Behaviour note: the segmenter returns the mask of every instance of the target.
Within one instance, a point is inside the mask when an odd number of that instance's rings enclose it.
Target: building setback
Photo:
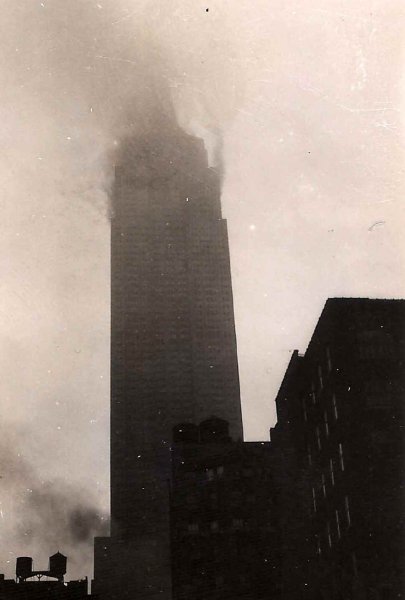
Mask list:
[[[108,593],[112,597],[141,599],[158,597],[162,600],[171,597],[170,531],[169,505],[170,451],[172,428],[178,422],[199,422],[214,414],[228,421],[232,439],[243,439],[232,292],[226,222],[221,215],[219,177],[208,166],[206,152],[201,141],[166,123],[162,125],[157,138],[132,139],[124,143],[116,169],[112,206],[111,245],[111,540],[99,542],[108,549],[112,587]]]
[[[284,497],[297,498],[286,505],[282,526],[285,598],[337,599],[390,599],[403,597],[405,553],[404,524],[404,395],[405,301],[337,298],[327,301],[306,353],[302,357],[295,351],[277,397],[278,422],[271,434],[273,443],[288,460],[294,477],[284,479]]]

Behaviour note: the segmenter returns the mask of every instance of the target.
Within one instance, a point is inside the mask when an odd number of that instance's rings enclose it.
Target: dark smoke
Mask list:
[[[32,555],[35,561],[46,568],[47,557],[58,550],[68,556],[68,568],[73,569],[77,576],[91,575],[82,571],[84,565],[88,565],[92,554],[93,539],[96,535],[109,535],[109,517],[92,502],[91,495],[85,494],[82,487],[68,482],[62,479],[46,480],[41,478],[32,464],[19,452],[13,450],[10,444],[2,443],[0,447],[0,461],[2,489],[1,513],[2,539],[3,552],[7,553],[7,545],[18,550],[11,555],[10,563],[15,560],[15,554]],[[8,521],[12,514],[12,522]]]
[[[94,508],[78,507],[70,513],[68,520],[69,528],[69,532],[73,542],[82,543],[87,543],[96,536],[105,536],[109,534],[109,524],[108,520],[102,517]]]
[[[24,537],[41,538],[44,543],[72,547],[74,553],[77,544],[84,544],[91,545],[95,535],[108,535],[109,524],[108,518],[97,510],[94,506],[84,500],[80,488],[68,484],[62,481],[56,481],[43,483],[36,481],[30,490],[23,504],[24,508],[20,515],[19,535]]]

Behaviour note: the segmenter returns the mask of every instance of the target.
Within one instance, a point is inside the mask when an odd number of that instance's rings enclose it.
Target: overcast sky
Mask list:
[[[3,0],[0,9],[1,206],[2,212],[0,303],[1,330],[0,377],[1,442],[0,571],[13,572],[15,554],[33,554],[42,568],[48,553],[80,547],[71,576],[87,574],[87,542],[97,524],[96,512],[108,511],[109,297],[109,244],[108,191],[112,173],[113,151],[130,124],[145,122],[152,97],[171,99],[180,126],[205,140],[211,159],[222,145],[224,166],[223,211],[229,226],[245,432],[247,439],[266,439],[275,420],[274,399],[293,348],[304,351],[327,296],[405,297],[405,259],[403,203],[404,33],[401,28],[405,14],[400,0],[73,0]],[[52,514],[60,524],[52,532]]]

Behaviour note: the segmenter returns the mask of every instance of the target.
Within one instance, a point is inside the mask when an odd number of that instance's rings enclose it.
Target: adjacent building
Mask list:
[[[226,421],[213,417],[198,424],[183,423],[175,427],[172,454],[171,515],[173,600],[222,600],[228,598],[251,600],[280,599],[280,555],[278,485],[274,475],[274,456],[269,442],[235,442],[230,439]]]
[[[294,477],[284,480],[284,496],[295,498],[291,505],[286,504],[282,530],[283,542],[283,577],[285,598],[358,599],[390,599],[404,597],[405,540],[404,535],[404,415],[405,371],[404,357],[405,341],[405,301],[335,298],[327,301],[306,353],[302,357],[295,351],[276,400],[278,422],[271,435],[274,445],[289,461]],[[294,582],[290,576],[294,571],[296,575]]]

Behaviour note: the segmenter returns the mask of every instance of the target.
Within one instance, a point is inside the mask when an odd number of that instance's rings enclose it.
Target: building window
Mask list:
[[[351,520],[349,504],[349,500],[347,496],[345,498],[345,510],[346,514],[347,524],[349,527],[351,524]]]
[[[328,346],[326,349],[327,365],[329,374],[330,373],[332,369],[332,365],[330,349]]]
[[[335,420],[339,419],[338,418],[338,414],[336,398],[335,394],[332,395],[332,400],[334,416]]]
[[[331,483],[333,487],[335,484],[334,474],[333,461],[331,458],[329,462],[330,464],[330,471]]]
[[[312,457],[310,448],[308,445],[307,449],[308,463],[311,468],[312,465]]]
[[[319,450],[321,450],[321,445],[320,434],[319,427],[316,427],[316,431],[317,445]]]
[[[327,534],[328,544],[331,549],[332,546],[332,541],[330,527],[329,521],[327,524]]]
[[[321,476],[322,481],[322,485],[323,495],[325,499],[326,497],[326,488],[325,477],[323,473]]]
[[[357,561],[355,553],[352,553],[351,558],[352,556],[353,571],[356,578],[358,576]]]
[[[189,523],[188,526],[188,532],[194,534],[199,532],[199,524],[197,523]]]
[[[337,533],[338,538],[339,540],[341,536],[340,525],[339,514],[338,510],[335,510],[336,521]]]
[[[207,469],[207,479],[211,481],[214,479],[215,475],[214,469]]]
[[[232,528],[235,530],[239,530],[243,529],[243,519],[237,518],[238,519],[233,519],[232,524]]]
[[[316,498],[316,493],[314,488],[312,488],[313,507],[314,513],[318,512],[317,511]]]
[[[318,374],[319,384],[321,391],[323,388],[323,381],[322,368],[319,364],[318,369]]]
[[[325,410],[324,413],[324,418],[325,434],[327,438],[329,435],[329,429],[327,416],[327,412]]]
[[[343,444],[339,443],[339,452],[340,466],[342,471],[346,470],[345,469],[344,467],[344,463],[343,450],[342,445]]]

